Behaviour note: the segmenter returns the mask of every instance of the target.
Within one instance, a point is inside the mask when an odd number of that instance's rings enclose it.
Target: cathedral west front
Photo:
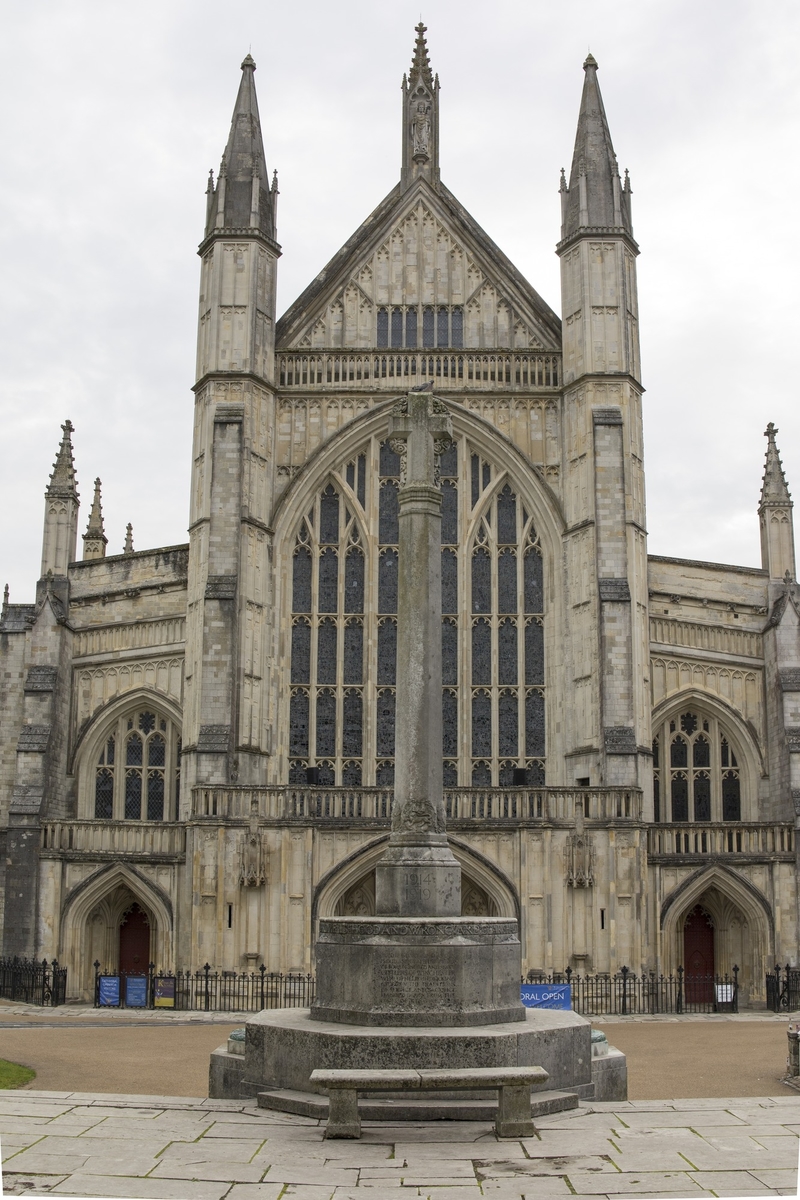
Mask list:
[[[4,955],[56,959],[68,968],[68,996],[91,998],[96,961],[104,967],[242,971],[311,972],[319,918],[375,913],[375,868],[388,840],[394,781],[398,587],[398,499],[404,459],[389,430],[393,407],[412,389],[428,384],[452,421],[453,441],[441,442],[442,754],[448,833],[462,872],[462,912],[518,918],[524,971],[671,972],[695,959],[711,974],[739,969],[740,1003],[764,1003],[766,970],[799,959],[795,814],[800,812],[800,622],[791,501],[771,424],[758,512],[763,561],[751,568],[648,555],[636,265],[630,177],[618,167],[591,54],[586,58],[572,165],[560,184],[561,317],[533,288],[439,178],[439,89],[420,24],[403,94],[400,181],[280,319],[276,316],[278,180],[268,172],[251,56],[246,57],[220,173],[209,178],[201,267],[188,544],[108,555],[99,479],[85,521],[79,521],[80,434],[66,421],[46,493],[41,573],[31,603],[4,602],[0,622],[0,878]]]

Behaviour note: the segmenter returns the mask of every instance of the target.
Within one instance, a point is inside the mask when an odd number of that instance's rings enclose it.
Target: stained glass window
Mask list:
[[[392,786],[394,777],[400,457],[388,442],[375,440],[364,446],[320,487],[316,498],[299,525],[292,551],[292,634],[287,646],[290,688],[289,779],[303,784],[307,767],[319,767],[321,783],[330,779],[340,786]],[[544,590],[541,551],[537,534],[516,486],[464,438],[446,447],[438,463],[442,495],[442,663],[443,771],[447,786],[511,784],[514,770],[525,768],[531,786],[545,783]],[[453,311],[422,310],[422,340],[430,345],[438,338],[440,318],[448,317],[448,339],[456,328]],[[404,336],[409,337],[408,309]]]
[[[654,815],[656,821],[688,822],[741,821],[742,787],[739,764],[729,736],[717,718],[691,708],[682,712],[657,728],[653,743]]]
[[[118,717],[113,726],[114,732],[107,736],[96,762],[91,816],[100,820],[176,820],[178,812],[181,744],[178,728],[168,719],[149,707]],[[117,746],[121,747],[121,765],[116,762]]]

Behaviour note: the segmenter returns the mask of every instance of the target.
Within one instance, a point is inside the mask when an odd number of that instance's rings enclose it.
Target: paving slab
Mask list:
[[[537,1122],[537,1136],[518,1140],[498,1139],[487,1122],[369,1123],[360,1141],[325,1141],[323,1122],[261,1111],[250,1101],[208,1104],[200,1099],[155,1097],[126,1103],[96,1094],[78,1093],[54,1115],[41,1115],[53,1101],[32,1091],[6,1094],[0,1116],[14,1125],[6,1135],[5,1191],[10,1195],[62,1194],[142,1200],[340,1200],[388,1196],[435,1200],[552,1200],[569,1195],[589,1200],[676,1196],[794,1194],[796,1189],[800,1095],[787,1104],[761,1098],[643,1104],[581,1105],[574,1116],[559,1113]],[[712,1185],[726,1180],[727,1190]]]
[[[38,1174],[34,1176],[30,1174],[7,1172],[3,1171],[3,1195],[33,1195],[42,1194],[52,1191],[57,1184],[62,1182],[68,1177],[64,1174],[58,1175]]]
[[[254,1185],[245,1185],[237,1184],[227,1193],[226,1200],[278,1200],[283,1190],[283,1184],[269,1184],[261,1183]]]

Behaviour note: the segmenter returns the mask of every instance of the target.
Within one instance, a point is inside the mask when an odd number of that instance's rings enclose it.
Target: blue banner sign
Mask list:
[[[99,976],[99,993],[98,1000],[100,1006],[119,1006],[120,1002],[120,980],[118,976]]]
[[[540,1008],[564,1010],[571,1010],[571,987],[567,984],[522,984],[521,989],[521,999],[524,1006],[528,1008]]]
[[[147,976],[128,976],[126,980],[125,999],[126,1007],[147,1007]]]

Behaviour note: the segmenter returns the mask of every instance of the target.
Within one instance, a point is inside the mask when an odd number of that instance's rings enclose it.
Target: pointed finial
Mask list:
[[[417,36],[416,38],[411,70],[409,74],[409,82],[413,83],[420,80],[425,83],[428,87],[433,88],[434,82],[431,70],[425,36],[427,28],[421,20],[415,28]]]
[[[272,184],[271,189],[274,194],[279,194],[278,183],[278,174],[277,169],[274,169],[273,172]]]
[[[589,52],[583,64],[583,68],[585,71],[591,68],[595,69],[595,70],[599,69],[598,64],[596,60],[593,55]]]
[[[766,504],[791,505],[791,499],[776,442],[777,427],[770,421],[763,435],[768,439],[759,511]]]
[[[47,489],[47,495],[69,496],[78,499],[76,478],[71,437],[74,427],[68,418],[62,426],[62,437]]]
[[[207,187],[206,192],[208,194],[213,194],[214,190],[214,173],[213,168],[209,170]]]
[[[123,550],[123,554],[133,554],[134,550],[133,544],[132,523],[128,523],[126,527],[126,535]]]
[[[105,558],[107,540],[104,531],[101,497],[101,481],[98,476],[94,483],[94,494],[86,532],[83,536],[84,546],[84,560],[100,558]]]
[[[562,166],[560,173],[560,183],[559,192],[567,192],[568,190],[565,172],[565,170]]]
[[[241,69],[243,70],[249,68],[255,71],[256,69],[256,64],[252,57],[250,53],[248,52],[241,64]]]
[[[625,167],[624,175],[624,179],[623,190],[626,194],[630,195],[632,194],[632,190],[630,182],[629,170]]]
[[[10,590],[7,582],[4,587],[3,600],[2,610],[4,616],[9,606],[9,600]]]
[[[94,495],[87,530],[89,532],[103,533],[103,521],[101,501],[101,481],[99,477],[94,480]]]

